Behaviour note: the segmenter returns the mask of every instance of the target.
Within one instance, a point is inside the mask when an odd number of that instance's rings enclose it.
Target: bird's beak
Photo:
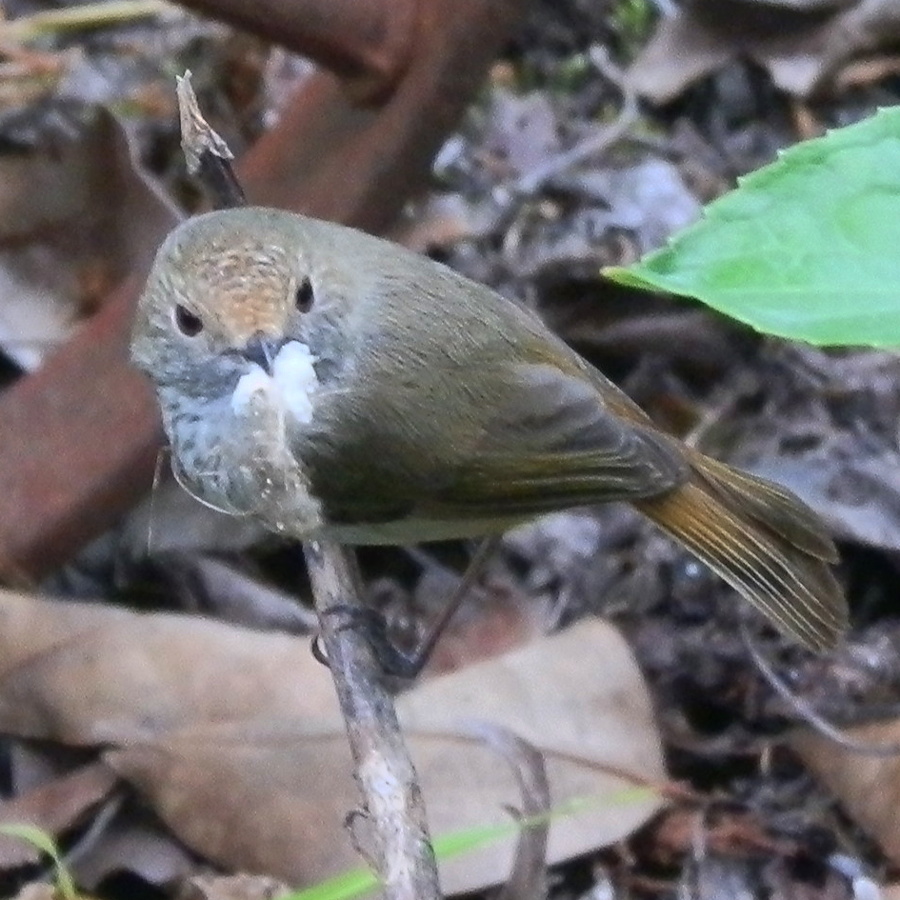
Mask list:
[[[241,353],[248,361],[258,364],[267,374],[271,375],[274,361],[279,351],[286,342],[285,339],[268,336],[261,332],[257,332],[247,342]]]

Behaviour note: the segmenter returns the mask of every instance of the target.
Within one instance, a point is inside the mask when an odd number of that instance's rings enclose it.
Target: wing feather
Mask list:
[[[514,378],[516,389],[486,417],[480,435],[449,480],[426,504],[429,515],[504,516],[545,512],[582,504],[649,497],[684,483],[689,475],[689,467],[674,443],[662,433],[625,421],[607,408],[593,383],[549,365],[523,364],[516,367]]]

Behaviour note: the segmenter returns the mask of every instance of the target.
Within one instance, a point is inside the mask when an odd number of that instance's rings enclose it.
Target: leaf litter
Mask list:
[[[404,237],[470,275],[533,304],[553,327],[620,382],[661,421],[711,452],[789,484],[825,515],[842,541],[858,630],[846,647],[824,660],[807,658],[750,619],[751,631],[792,687],[840,725],[890,710],[900,688],[900,650],[893,607],[899,526],[896,497],[898,370],[893,354],[794,350],[755,338],[706,312],[663,298],[639,297],[598,281],[599,266],[629,262],[661,241],[733,180],[812,128],[844,123],[897,98],[890,67],[895,12],[889,3],[728,4],[728,13],[766,19],[759,29],[721,28],[699,1],[657,18],[656,35],[644,49],[658,4],[565,2],[537,4],[461,131],[450,137],[435,169],[436,187],[405,224]],[[642,827],[661,799],[615,802],[583,817],[553,819],[549,858],[587,857],[557,869],[556,893],[573,897],[585,879],[643,896],[809,896],[848,897],[853,883],[829,862],[840,844],[867,870],[890,878],[892,816],[887,804],[868,802],[891,769],[860,766],[843,750],[846,771],[870,774],[869,793],[821,749],[801,748],[796,711],[777,698],[753,666],[737,634],[746,616],[716,580],[623,508],[556,516],[509,535],[474,604],[458,621],[436,670],[458,669],[407,694],[412,734],[419,715],[430,729],[416,750],[438,770],[447,816],[475,809],[472,824],[512,821],[502,806],[524,807],[514,774],[458,724],[479,715],[507,725],[546,751],[549,772],[575,795],[622,782],[582,763],[601,750],[663,790],[681,778],[705,799],[678,802]],[[57,592],[209,613],[247,625],[243,630],[194,618],[141,616],[86,604],[21,602],[4,610],[0,711],[18,760],[11,803],[38,804],[42,789],[69,797],[47,830],[87,840],[74,868],[84,886],[104,885],[117,871],[206,896],[261,896],[281,888],[266,879],[188,887],[198,853],[227,871],[281,866],[284,880],[296,884],[299,848],[357,864],[339,822],[356,800],[297,774],[342,768],[340,729],[309,731],[331,701],[327,677],[309,660],[306,639],[270,631],[304,629],[285,604],[299,593],[295,552],[193,504],[168,483],[119,530],[45,585]],[[169,195],[190,208],[196,201],[181,174],[168,72],[190,65],[241,148],[276,118],[287,93],[309,70],[307,62],[181,13],[175,18],[89,34],[45,37],[0,75],[0,166],[11,189],[0,229],[20,223],[0,250],[0,322],[19,316],[0,336],[0,344],[20,368],[38,365],[40,353],[21,350],[36,336],[47,346],[62,339],[122,274],[140,271],[128,229],[165,229]],[[367,551],[362,558],[372,598],[401,629],[415,633],[437,610],[461,557],[457,547],[437,547],[416,558],[402,551]],[[626,637],[598,622],[604,647],[563,654],[539,635],[588,614],[611,619]],[[477,861],[454,861],[449,884],[473,888],[498,881],[514,856],[511,841]],[[562,156],[621,120],[636,92],[668,107],[627,121],[600,152],[566,168]],[[67,788],[94,766],[113,767],[141,796],[114,807],[98,793]],[[585,711],[595,679],[604,691],[620,676],[637,704]],[[103,184],[98,158],[112,158],[133,205]],[[60,239],[73,215],[95,222],[82,248]],[[517,653],[530,654],[527,672],[506,668]],[[293,844],[275,830],[284,821],[299,829]],[[231,59],[241,62],[242,85],[227,74]],[[586,750],[585,722],[603,731]],[[610,47],[626,74],[602,62]],[[536,184],[507,205],[511,187]],[[46,765],[46,741],[64,758]],[[60,94],[75,118],[48,102]]]
[[[5,733],[75,747],[97,747],[103,762],[133,786],[180,839],[206,858],[237,869],[277,876],[299,887],[355,865],[355,853],[342,828],[343,816],[357,802],[344,733],[328,672],[312,658],[307,639],[241,629],[204,619],[168,614],[139,614],[100,605],[48,602],[8,592],[0,595],[0,658],[0,727]],[[517,651],[414,686],[398,700],[400,715],[422,780],[434,831],[440,833],[508,821],[505,808],[523,808],[516,777],[482,738],[485,729],[503,728],[541,750],[554,810],[578,801],[580,812],[551,820],[548,858],[555,862],[623,838],[660,807],[667,781],[648,693],[626,644],[611,625],[589,619],[559,634],[531,643]],[[498,882],[511,867],[513,842],[508,840],[446,864],[443,881],[451,892],[476,890]],[[604,666],[583,667],[585,659],[604,659]]]

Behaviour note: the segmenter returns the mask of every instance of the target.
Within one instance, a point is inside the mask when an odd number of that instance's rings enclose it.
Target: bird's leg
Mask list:
[[[476,548],[459,582],[450,596],[439,616],[430,627],[424,639],[416,650],[407,657],[411,673],[408,677],[415,677],[422,669],[430,657],[438,641],[455,614],[469,594],[472,588],[484,572],[486,565],[500,546],[502,535],[492,535],[482,539]]]
[[[332,607],[331,613],[347,616],[347,622],[340,624],[342,628],[361,626],[365,628],[369,640],[385,674],[406,679],[413,679],[420,673],[429,659],[439,639],[483,572],[486,564],[500,546],[501,536],[497,535],[483,538],[477,547],[464,573],[435,622],[431,624],[425,637],[417,649],[409,653],[400,650],[389,638],[384,615],[377,610],[342,607]],[[313,642],[313,652],[318,661],[328,665],[317,642]]]

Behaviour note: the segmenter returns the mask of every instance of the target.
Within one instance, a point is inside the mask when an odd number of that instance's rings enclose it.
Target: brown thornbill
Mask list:
[[[403,544],[498,533],[542,513],[598,502],[627,501],[695,554],[779,626],[812,648],[832,647],[847,625],[846,602],[829,566],[838,556],[821,520],[789,491],[713,460],[662,431],[617,387],[552,333],[528,309],[430,260],[388,242],[341,226],[271,209],[241,207],[191,218],[171,233],[159,251],[138,308],[132,343],[132,359],[155,383],[178,477],[200,500],[229,513],[254,516],[272,530],[304,539],[325,536],[342,542]]]

